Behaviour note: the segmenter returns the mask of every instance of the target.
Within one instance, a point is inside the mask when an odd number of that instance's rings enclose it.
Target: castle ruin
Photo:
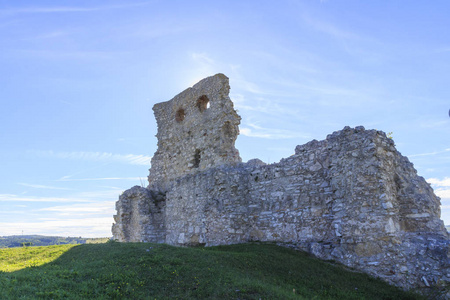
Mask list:
[[[116,204],[117,213],[112,230],[114,239],[123,242],[152,242],[183,246],[208,246],[249,242],[253,241],[272,242],[306,251],[322,259],[331,259],[378,277],[406,289],[425,289],[432,286],[447,290],[450,283],[450,240],[440,216],[440,200],[426,181],[418,175],[411,162],[395,149],[394,142],[380,131],[346,127],[329,135],[322,141],[314,141],[295,147],[295,154],[276,163],[266,164],[256,158],[243,164],[234,143],[239,133],[240,119],[229,97],[229,80],[224,74],[218,74],[203,80],[179,94],[169,101],[156,104],[153,108],[158,126],[158,148],[152,159],[148,188],[136,186],[124,192]]]

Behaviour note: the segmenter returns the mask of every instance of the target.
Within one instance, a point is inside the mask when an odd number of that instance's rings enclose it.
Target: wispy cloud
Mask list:
[[[240,66],[235,66],[235,65],[230,67],[232,71],[232,73],[233,89],[242,91],[247,93],[259,95],[265,95],[267,96],[272,94],[270,93],[259,85],[252,81],[247,79],[243,74],[243,73]]]
[[[113,199],[117,199],[121,192],[121,190],[113,189],[109,189],[107,190],[93,191],[83,192],[76,195],[76,197],[79,197],[83,199],[90,199],[91,201],[95,201]]]
[[[302,24],[319,33],[338,42],[342,50],[359,59],[363,59],[365,63],[370,62],[374,62],[378,63],[385,60],[387,57],[383,50],[390,46],[382,41],[374,35],[370,36],[367,32],[363,33],[358,26],[349,26],[345,23],[341,22],[337,19],[329,18],[321,18],[314,14],[310,14],[304,13],[301,17]],[[334,47],[337,52],[339,47]]]
[[[15,235],[23,233],[26,234],[34,234],[58,236],[71,236],[94,237],[107,237],[111,236],[111,226],[113,222],[112,214],[110,217],[99,217],[77,218],[57,218],[50,220],[44,220],[28,222],[6,222],[0,223],[3,235]]]
[[[133,23],[133,28],[128,31],[127,34],[128,37],[132,36],[140,38],[151,39],[167,36],[179,35],[194,31],[198,28],[203,28],[194,24],[181,24],[162,18],[155,23],[145,24],[141,26],[135,26]],[[133,32],[130,34],[129,32]]]
[[[435,192],[437,196],[441,198],[448,199],[450,200],[450,188],[445,189],[443,188],[439,189],[436,189]]]
[[[438,151],[425,153],[418,154],[408,155],[408,157],[416,157],[427,156],[431,156],[444,153],[449,152],[450,152],[450,148],[448,148],[442,151]]]
[[[218,68],[217,62],[206,53],[199,53],[195,52],[190,54],[192,59],[195,64],[195,68],[192,70],[192,74],[189,75],[187,81],[188,79],[187,85],[192,86],[205,77],[213,75]]]
[[[38,7],[34,6],[18,8],[4,9],[1,12],[1,14],[25,14],[48,13],[66,13],[89,12],[116,9],[122,9],[131,7],[135,7],[147,5],[151,2],[138,2],[136,3],[130,3],[122,5],[114,5],[98,6],[90,7],[68,6]]]
[[[22,183],[18,183],[18,184],[23,186],[30,187],[38,189],[42,189],[59,190],[70,190],[72,189],[66,188],[57,187],[44,185],[32,184]]]
[[[37,50],[34,49],[30,50],[13,50],[17,54],[45,59],[57,60],[74,59],[110,59],[117,58],[118,55],[127,54],[127,52],[100,51],[61,51],[41,50]]]
[[[249,127],[243,127],[240,129],[240,133],[245,136],[252,137],[262,138],[267,139],[280,139],[301,138],[311,138],[305,133],[282,129],[266,128],[261,127],[255,124],[248,124]]]
[[[303,15],[302,19],[304,23],[310,26],[317,31],[322,32],[335,38],[342,39],[356,39],[360,40],[363,39],[367,39],[366,37],[362,37],[348,30],[345,30],[334,24],[320,20],[319,19],[310,17],[306,15]]]
[[[115,212],[115,201],[117,200],[121,190],[115,187],[107,187],[107,189],[72,194],[66,197],[43,197],[25,196],[10,194],[0,194],[0,202],[4,208],[0,213],[2,223],[0,223],[2,235],[19,234],[22,230],[28,234],[38,234],[51,235],[97,237],[111,235],[111,225],[113,222],[113,216]],[[18,216],[11,217],[12,213]],[[20,211],[16,210],[20,207]]]
[[[0,202],[62,202],[89,202],[89,200],[87,199],[74,198],[60,197],[42,197],[26,196],[28,197],[11,194],[0,194]]]
[[[284,116],[285,120],[294,119],[297,121],[309,119],[309,115],[304,111],[300,110],[295,104],[291,99],[284,99],[281,97],[273,98],[275,97],[269,97],[250,95],[245,96],[241,94],[234,93],[230,95],[238,112],[250,123],[255,123],[266,122],[270,117],[278,119],[280,115]]]
[[[450,187],[450,177],[445,177],[444,179],[432,178],[427,179],[427,182],[433,185],[443,187]]]
[[[430,178],[426,180],[429,184],[430,183],[436,195],[441,198],[441,217],[447,225],[450,225],[450,177],[446,177],[442,179],[436,178]]]
[[[205,53],[192,53],[192,57],[195,61],[203,63],[208,65],[212,65],[216,62]]]
[[[49,39],[60,38],[68,35],[68,32],[63,31],[59,30],[55,30],[57,31],[52,31],[37,35],[32,37],[24,38],[21,40],[44,40]]]
[[[450,209],[450,177],[445,177],[444,179],[432,178],[427,179],[427,182],[430,183],[433,188],[436,195],[441,198],[443,206],[448,206]]]
[[[95,7],[89,8],[77,7],[62,6],[58,7],[27,7],[10,9],[6,9],[2,10],[2,14],[26,14],[47,13],[64,13],[83,12],[87,12],[100,10],[100,7]]]
[[[56,181],[98,181],[117,180],[138,181],[142,179],[145,179],[145,177],[114,177],[94,178],[70,178],[70,176],[65,176],[61,178]]]
[[[424,121],[420,122],[420,127],[425,128],[438,128],[443,127],[449,125],[450,122],[447,120],[436,121],[432,120],[426,120],[428,121]],[[446,111],[445,113],[447,113]]]
[[[113,215],[115,211],[114,208],[114,201],[103,201],[101,202],[97,202],[85,204],[79,204],[63,205],[43,208],[38,211],[46,211],[60,213],[64,215],[71,215],[80,214],[80,213],[84,215],[89,214],[106,214]]]
[[[116,154],[104,152],[86,152],[82,151],[78,152],[65,152],[43,151],[30,151],[34,154],[42,157],[46,157],[62,159],[77,160],[93,161],[104,162],[116,162],[129,164],[136,165],[150,165],[151,156],[129,154],[124,155],[122,154]]]
[[[0,194],[0,202],[38,202],[45,203],[49,202],[66,203],[82,203],[97,202],[103,200],[116,199],[122,191],[115,188],[110,189],[84,192],[71,194],[71,195],[63,197],[48,197],[30,196],[11,194]]]

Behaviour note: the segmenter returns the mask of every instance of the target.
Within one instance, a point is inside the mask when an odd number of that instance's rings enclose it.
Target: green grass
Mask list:
[[[269,244],[246,244],[205,248],[181,248],[158,244],[136,243],[110,243],[100,244],[67,245],[19,248],[0,250],[0,299],[422,299],[417,295],[404,292],[381,281],[360,273],[347,271],[343,268],[321,261],[301,252]]]
[[[48,236],[36,235],[16,235],[14,236],[4,236],[0,237],[0,248],[7,248],[27,246],[48,246],[53,245],[74,244],[97,243],[103,243],[109,240],[109,238],[93,238],[71,237]]]

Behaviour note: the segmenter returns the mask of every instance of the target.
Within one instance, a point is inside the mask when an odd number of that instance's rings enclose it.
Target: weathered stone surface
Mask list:
[[[147,240],[159,243],[164,243],[165,239],[164,216],[165,205],[164,207],[165,194],[158,192],[152,191],[142,187],[136,186],[124,192],[119,198],[119,200],[116,204],[117,215],[114,216],[115,223],[112,228],[113,238],[119,241],[139,242]]]
[[[151,189],[166,191],[168,182],[175,178],[225,164],[242,162],[237,149],[233,146],[239,133],[240,118],[233,108],[233,104],[228,95],[230,88],[228,78],[221,73],[203,80],[179,94],[169,101],[156,104],[153,108],[158,126],[158,148],[152,159],[149,181]]]
[[[323,141],[313,141],[295,148],[295,154],[277,163],[267,165],[257,159],[242,164],[234,145],[240,120],[228,96],[228,80],[222,73],[205,79],[169,101],[155,105],[154,109],[158,124],[158,149],[153,158],[148,188],[134,187],[127,191],[119,198],[113,231],[114,238],[120,241],[139,241],[162,242],[174,245],[214,245],[258,241],[269,241],[307,251],[322,259],[332,259],[405,288],[423,288],[436,285],[446,290],[450,282],[450,246],[449,237],[440,218],[440,200],[423,178],[418,176],[412,164],[396,150],[393,141],[380,131],[346,127],[330,135]],[[209,99],[210,107],[203,110],[205,101],[204,95]],[[181,107],[185,114],[178,112]]]

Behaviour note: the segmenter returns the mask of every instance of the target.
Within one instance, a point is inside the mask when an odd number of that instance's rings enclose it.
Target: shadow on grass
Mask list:
[[[204,248],[182,248],[159,244],[137,243],[112,243],[79,245],[68,248],[65,252],[54,260],[44,264],[12,272],[0,272],[0,288],[3,299],[34,298],[53,299],[180,299],[416,299],[422,298],[410,293],[406,293],[381,281],[362,274],[348,271],[311,257],[304,253],[269,244],[245,244]],[[44,246],[41,255],[46,256]]]

